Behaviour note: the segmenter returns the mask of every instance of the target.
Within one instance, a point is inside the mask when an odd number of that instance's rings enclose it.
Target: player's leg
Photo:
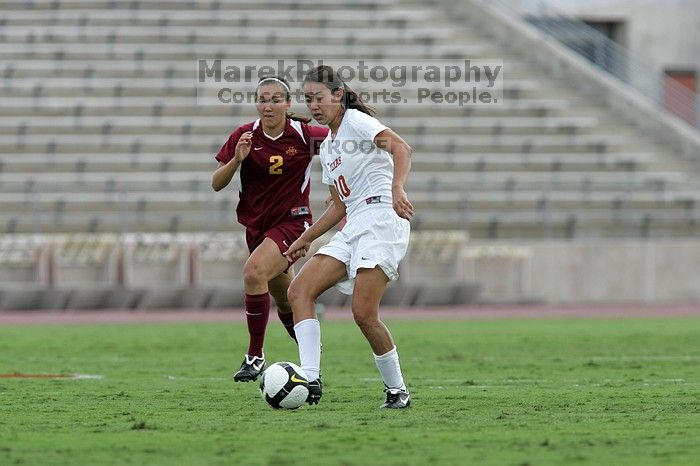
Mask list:
[[[387,400],[381,407],[388,408],[404,408],[410,406],[410,398],[404,382],[400,366],[398,354],[391,334],[388,329],[379,318],[379,305],[389,279],[379,266],[371,269],[366,268],[358,269],[355,281],[355,287],[352,300],[352,310],[354,319],[358,326],[369,342],[374,354],[375,361],[386,387]]]
[[[321,253],[310,258],[293,280],[287,292],[288,299],[293,309],[295,324],[303,320],[315,318],[315,301],[321,294],[346,277],[346,265],[338,259]]]
[[[294,267],[292,264],[288,270],[269,281],[268,285],[270,293],[274,299],[277,307],[277,312],[281,322],[292,339],[296,340],[296,336],[294,332],[294,324],[292,308],[287,297],[287,291],[295,275]]]
[[[294,328],[299,347],[300,365],[309,379],[309,404],[319,403],[322,393],[322,384],[320,378],[321,341],[320,332],[320,324],[316,317],[314,305],[316,298],[332,286],[346,277],[346,267],[344,263],[333,257],[321,254],[316,254],[302,268],[298,275],[294,278],[287,293],[289,301],[292,307],[296,324]]]
[[[392,349],[394,345],[390,332],[379,318],[378,311],[380,302],[389,280],[379,266],[371,269],[363,268],[357,270],[354,292],[352,298],[352,311],[354,320],[369,342],[374,354],[384,354]]]
[[[280,320],[291,337],[296,341],[296,336],[294,332],[294,320],[291,306],[287,297],[287,292],[292,280],[295,276],[294,264],[287,262],[287,267],[282,274],[280,274],[270,280],[268,286],[270,293],[274,298],[277,305],[277,310]],[[308,218],[302,217],[276,226],[266,232],[266,236],[274,241],[277,245],[280,251],[280,255],[309,227]],[[286,257],[282,257],[287,261]]]
[[[265,364],[263,348],[265,333],[269,317],[270,303],[268,284],[270,280],[284,271],[289,265],[287,260],[281,253],[277,244],[271,239],[266,237],[254,250],[246,262],[244,268],[245,305],[246,317],[249,335],[249,347],[240,369],[234,376],[234,381],[254,381],[263,369]]]

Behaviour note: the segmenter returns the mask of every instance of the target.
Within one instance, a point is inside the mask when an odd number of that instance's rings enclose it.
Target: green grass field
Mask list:
[[[321,405],[290,411],[272,411],[259,397],[256,384],[234,384],[230,378],[244,351],[245,329],[241,324],[108,325],[100,326],[17,326],[0,328],[0,373],[45,373],[102,375],[103,379],[0,379],[0,464],[104,464],[423,465],[532,465],[559,464],[634,465],[700,465],[700,318],[593,320],[526,320],[390,321],[415,406],[402,412],[377,409],[383,399],[382,386],[368,346],[352,322],[323,323],[325,392]],[[296,348],[276,320],[272,319],[266,346],[268,361],[297,360]]]

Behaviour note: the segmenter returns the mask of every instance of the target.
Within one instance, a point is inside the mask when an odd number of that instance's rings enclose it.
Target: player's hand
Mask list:
[[[408,197],[405,191],[402,187],[393,187],[392,189],[393,207],[396,213],[401,217],[405,219],[410,220],[414,216],[415,212],[414,208],[408,199]]]
[[[288,261],[292,262],[302,257],[305,257],[309,250],[311,242],[306,240],[303,235],[293,242],[290,246],[288,250],[282,253],[287,257]]]
[[[252,141],[252,132],[249,131],[242,134],[237,144],[235,149],[235,153],[234,157],[240,162],[242,162],[249,155],[251,147]]]

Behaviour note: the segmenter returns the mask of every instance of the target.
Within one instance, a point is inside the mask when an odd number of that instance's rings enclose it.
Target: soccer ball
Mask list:
[[[307,377],[303,370],[298,366],[290,362],[278,362],[269,366],[263,373],[260,380],[260,392],[263,399],[272,407],[276,409],[284,408],[287,409],[295,409],[300,407],[306,400],[309,394]]]

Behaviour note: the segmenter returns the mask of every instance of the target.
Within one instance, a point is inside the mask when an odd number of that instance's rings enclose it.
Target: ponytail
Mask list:
[[[376,110],[363,101],[359,95],[345,83],[343,83],[344,89],[344,93],[343,104],[346,109],[355,109],[361,112],[374,117],[376,114]]]

